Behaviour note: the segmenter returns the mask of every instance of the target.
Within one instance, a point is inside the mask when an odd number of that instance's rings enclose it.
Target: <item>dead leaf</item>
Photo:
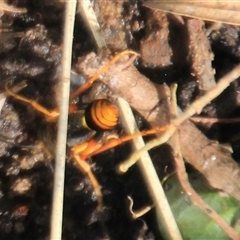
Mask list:
[[[206,2],[202,1],[190,0],[189,1],[185,0],[176,0],[172,2],[164,0],[156,0],[152,1],[144,2],[143,6],[154,9],[157,9],[171,13],[190,17],[197,18],[209,21],[227,23],[235,25],[240,25],[240,2],[238,1],[224,0],[219,2],[218,0],[207,0]]]

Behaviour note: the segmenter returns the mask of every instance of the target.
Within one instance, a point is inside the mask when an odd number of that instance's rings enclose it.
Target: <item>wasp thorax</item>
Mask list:
[[[94,130],[110,130],[114,128],[117,124],[118,123],[119,115],[118,108],[110,101],[106,99],[98,99],[100,100],[95,100],[90,104],[86,110],[85,119],[86,117],[86,122],[88,126],[89,127]]]

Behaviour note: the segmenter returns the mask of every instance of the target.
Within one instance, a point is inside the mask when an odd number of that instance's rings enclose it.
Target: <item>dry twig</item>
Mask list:
[[[83,0],[85,1],[79,0],[78,1],[78,5],[79,11],[90,31],[93,37],[98,48],[101,48],[106,46],[106,44],[105,40],[102,35],[100,30],[101,30],[95,14],[93,10],[91,2],[88,0]]]
[[[165,231],[164,232],[168,240],[169,239],[182,239],[180,232],[174,218],[167,200],[163,189],[158,177],[155,169],[148,153],[146,152],[141,155],[138,165],[145,181],[149,192],[156,208],[156,214],[159,220],[164,226]],[[118,99],[118,102],[121,106],[121,110],[120,108],[121,115],[126,132],[129,134],[135,133],[137,131],[137,127],[134,116],[133,117],[132,111],[128,103],[122,99]],[[142,138],[138,137],[132,141],[132,146],[135,151],[139,149],[144,146],[144,142]]]
[[[72,49],[73,34],[75,14],[77,1],[75,0],[66,2],[65,16],[64,35],[63,47],[62,64],[61,89],[61,96],[62,96],[60,104],[60,115],[58,121],[58,131],[56,149],[56,154],[54,180],[54,187],[52,209],[51,230],[50,239],[61,239],[62,231],[63,198],[64,190],[65,166],[66,147],[67,129],[68,114],[69,98],[70,86],[71,64],[71,57],[72,51],[69,49]]]

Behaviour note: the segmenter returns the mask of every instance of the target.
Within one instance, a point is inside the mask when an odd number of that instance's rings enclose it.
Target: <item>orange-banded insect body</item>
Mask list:
[[[92,129],[97,131],[100,130],[110,130],[114,128],[115,128],[118,123],[119,116],[119,112],[117,106],[115,105],[110,101],[106,99],[97,99],[99,100],[94,100],[87,108],[85,114],[85,120],[88,127]]]

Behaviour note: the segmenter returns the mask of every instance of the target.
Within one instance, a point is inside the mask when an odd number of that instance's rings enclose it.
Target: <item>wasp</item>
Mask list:
[[[69,154],[75,161],[80,169],[90,180],[98,200],[98,209],[102,209],[103,204],[102,195],[99,184],[91,169],[91,166],[85,160],[90,157],[97,154],[119,145],[136,137],[154,134],[158,132],[164,131],[167,127],[161,127],[153,129],[147,130],[118,138],[114,137],[103,141],[99,140],[96,134],[89,140],[82,143],[78,143],[68,149]],[[119,124],[119,114],[118,107],[108,99],[98,99],[91,102],[85,111],[83,116],[78,120],[83,127],[94,130],[96,133],[101,132],[113,130]],[[56,121],[60,113],[58,108],[51,110],[49,110],[34,100],[29,99],[11,90],[8,84],[5,84],[5,90],[7,94],[15,99],[32,106],[37,111],[43,115],[48,122],[52,122]],[[70,94],[70,100],[72,100],[91,87],[93,82],[99,78],[113,64],[124,54],[133,54],[138,56],[138,54],[130,50],[125,50],[112,58],[109,63],[101,68],[94,76],[90,78],[81,86],[77,90]],[[69,107],[69,113],[73,114],[77,111],[76,106],[71,104]]]

